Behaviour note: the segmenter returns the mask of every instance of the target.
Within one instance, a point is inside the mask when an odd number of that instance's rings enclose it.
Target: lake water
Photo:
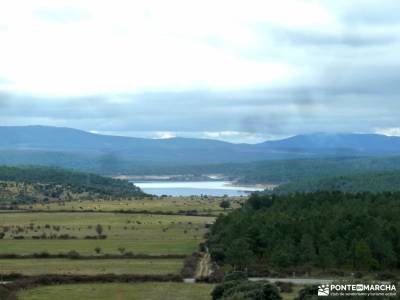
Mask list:
[[[226,195],[231,196],[236,196],[247,195],[254,191],[259,191],[263,190],[259,188],[240,186],[234,186],[230,185],[230,182],[224,181],[209,181],[187,182],[167,181],[169,182],[151,181],[135,181],[134,184],[141,188],[146,193],[157,195],[184,196],[199,195],[218,196],[222,196]]]

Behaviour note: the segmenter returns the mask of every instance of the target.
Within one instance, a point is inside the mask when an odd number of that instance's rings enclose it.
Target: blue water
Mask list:
[[[228,196],[242,196],[247,195],[252,192],[262,190],[262,189],[250,187],[238,186],[231,186],[229,182],[223,181],[212,181],[190,182],[176,182],[170,181],[166,182],[154,181],[139,181],[134,183],[142,189],[146,193],[152,194],[160,196],[162,195],[177,196],[190,196],[194,195],[221,196],[227,195]]]

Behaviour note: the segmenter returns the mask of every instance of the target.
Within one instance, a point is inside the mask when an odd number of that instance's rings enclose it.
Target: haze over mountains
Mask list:
[[[101,172],[126,172],[126,166],[135,167],[151,167],[175,165],[194,165],[249,162],[254,161],[284,159],[359,156],[391,156],[400,155],[400,137],[392,137],[374,134],[327,134],[321,133],[306,135],[300,135],[277,141],[269,141],[258,144],[235,144],[215,140],[182,138],[160,139],[148,139],[102,135],[69,128],[37,126],[23,126],[19,127],[0,127],[0,164],[31,164],[52,165]]]

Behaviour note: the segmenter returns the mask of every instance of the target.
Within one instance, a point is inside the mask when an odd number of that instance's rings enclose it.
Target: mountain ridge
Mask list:
[[[100,165],[94,168],[109,168],[119,164],[133,163],[137,165],[193,165],[248,162],[266,160],[273,160],[354,156],[358,157],[371,156],[389,156],[400,155],[400,137],[392,137],[376,134],[365,134],[343,133],[331,134],[327,133],[305,134],[279,140],[262,142],[258,144],[235,144],[219,140],[187,138],[180,137],[168,139],[151,139],[97,134],[73,128],[33,125],[35,126],[0,126],[0,164],[31,164],[54,165],[63,167],[78,166],[82,164]],[[51,164],[46,161],[46,157],[52,158]],[[63,160],[71,161],[65,166]]]

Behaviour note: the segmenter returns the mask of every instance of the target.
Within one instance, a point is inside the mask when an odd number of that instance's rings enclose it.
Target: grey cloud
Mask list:
[[[303,132],[344,130],[351,131],[370,131],[372,126],[392,126],[398,115],[399,105],[395,98],[390,97],[383,99],[373,95],[365,96],[358,94],[342,94],[342,95],[314,93],[313,89],[287,90],[263,90],[243,91],[237,95],[235,101],[230,101],[229,93],[210,93],[202,92],[198,94],[194,92],[184,93],[157,93],[138,95],[132,95],[132,101],[116,104],[110,101],[113,96],[95,98],[80,98],[61,101],[53,99],[31,99],[6,96],[14,100],[4,109],[0,110],[0,120],[3,124],[18,119],[20,123],[25,119],[27,123],[37,120],[51,124],[75,127],[88,130],[111,131],[176,131],[180,132],[235,131],[276,135],[289,135]],[[260,105],[263,98],[265,105]]]
[[[322,28],[300,29],[280,27],[269,24],[255,24],[253,28],[261,37],[259,45],[243,46],[238,54],[256,62],[273,61],[308,69],[313,74],[275,86],[252,88],[244,90],[211,91],[207,89],[175,92],[161,91],[149,91],[135,94],[95,95],[88,97],[58,98],[44,98],[27,95],[17,95],[7,92],[0,93],[0,123],[4,125],[37,123],[72,127],[105,132],[147,132],[170,131],[184,134],[190,131],[190,136],[205,137],[204,132],[232,131],[245,132],[259,136],[280,136],[319,131],[347,131],[370,132],[377,128],[400,127],[399,115],[400,109],[399,93],[400,63],[400,28],[397,14],[400,9],[400,1],[354,1],[351,6],[347,0],[324,2],[338,21],[337,32]],[[57,12],[42,13],[41,17],[60,22],[67,21],[57,17]],[[219,48],[227,47],[219,37],[210,37],[209,43]],[[74,20],[75,13],[71,12],[70,20]]]
[[[342,20],[349,24],[356,25],[391,25],[400,23],[398,12],[400,11],[400,2],[396,0],[384,0],[380,1],[368,0],[354,0],[350,2],[344,0],[347,4],[351,3],[350,4],[345,11],[341,14]],[[339,1],[332,1],[331,7],[338,9],[340,13],[341,6],[344,2]]]
[[[301,30],[282,28],[276,29],[273,31],[276,39],[288,42],[294,46],[310,46],[327,47],[338,46],[359,47],[383,45],[389,45],[399,41],[399,38],[389,33],[381,33],[379,34],[375,33],[359,32],[350,29],[337,32],[320,32],[312,30]]]

